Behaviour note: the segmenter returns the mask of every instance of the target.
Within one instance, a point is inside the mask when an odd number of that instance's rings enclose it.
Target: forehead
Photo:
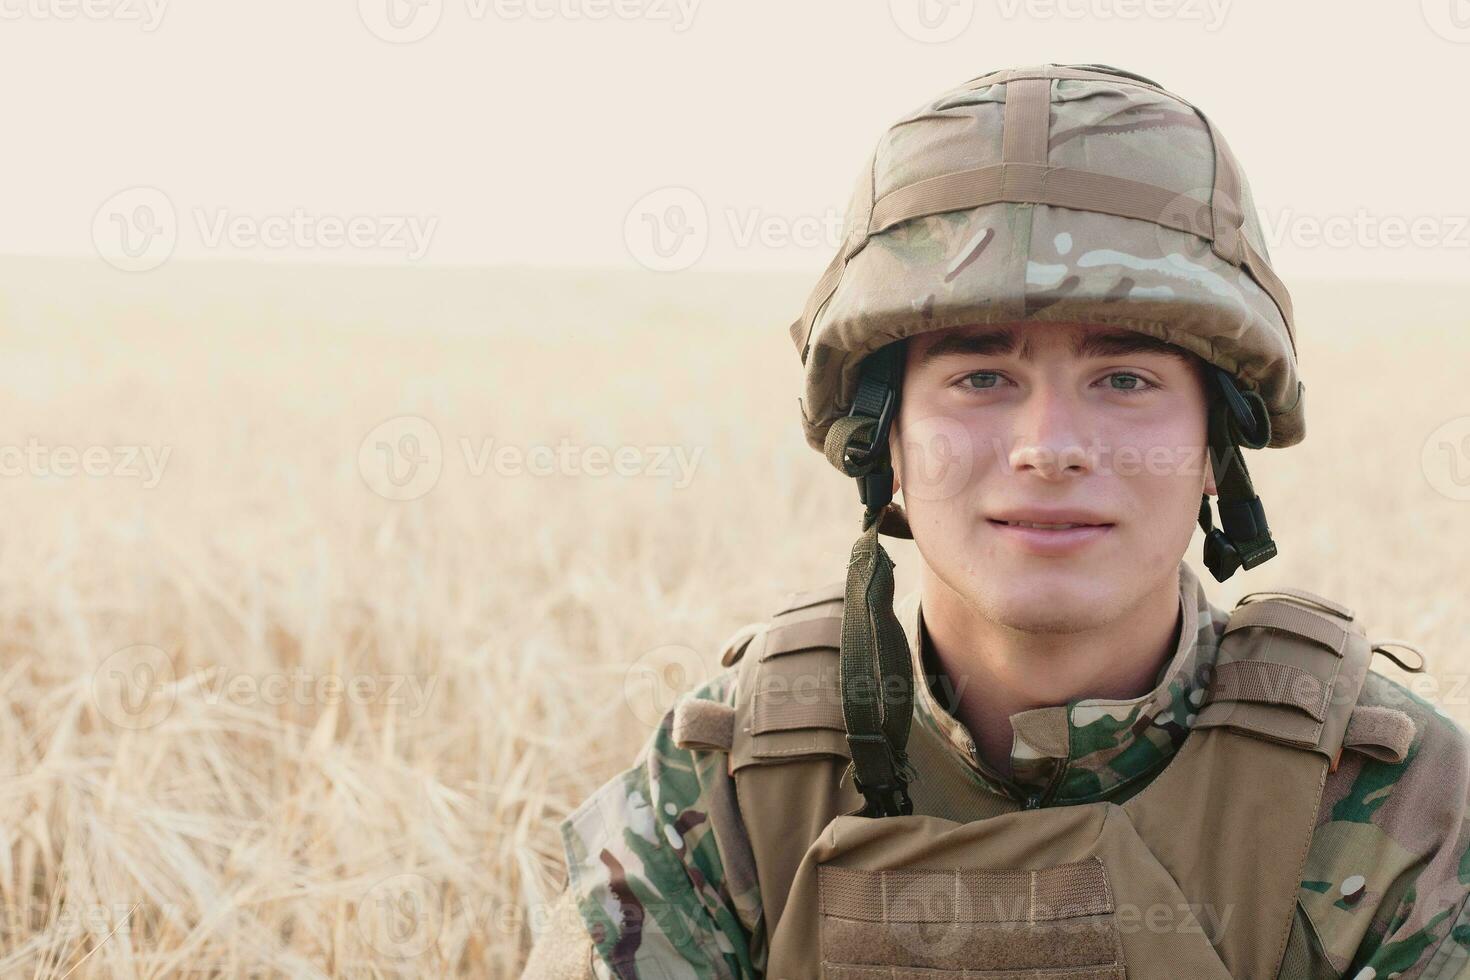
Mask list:
[[[1177,359],[1184,363],[1193,363],[1194,355],[1184,349],[1140,332],[1114,326],[1088,323],[1045,323],[1028,322],[960,326],[910,337],[909,362],[914,367],[939,359],[966,356],[1015,356],[1024,361],[1034,359],[1037,349],[1061,346],[1077,359],[1135,354],[1155,354]]]

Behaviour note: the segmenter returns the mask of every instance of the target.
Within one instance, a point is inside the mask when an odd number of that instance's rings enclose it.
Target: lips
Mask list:
[[[1041,530],[1065,530],[1085,527],[1106,526],[1101,524],[1085,523],[1039,523],[1020,521],[999,521],[1007,526],[1020,527]]]
[[[1086,527],[1106,527],[1115,524],[1104,515],[1091,511],[1076,509],[1049,509],[1033,508],[1003,512],[989,516],[988,520],[998,525],[1047,530],[1065,530]]]
[[[1008,518],[988,518],[989,522],[1001,539],[1021,552],[1042,557],[1059,557],[1076,555],[1099,542],[1107,540],[1114,526],[1111,522],[1105,522],[1095,515],[1088,515],[1088,519],[1059,520],[1055,518],[1043,520],[1016,517]]]

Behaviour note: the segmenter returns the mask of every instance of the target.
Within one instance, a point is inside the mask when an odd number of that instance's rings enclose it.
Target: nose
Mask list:
[[[1096,470],[1095,438],[1088,424],[1086,406],[1060,386],[1043,383],[1036,386],[1017,410],[1013,444],[1008,461],[1014,473],[1029,473],[1050,481],[1083,475]]]

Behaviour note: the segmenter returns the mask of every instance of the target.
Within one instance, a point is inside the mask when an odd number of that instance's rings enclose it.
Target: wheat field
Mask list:
[[[556,823],[633,756],[675,693],[717,670],[716,645],[790,591],[839,579],[858,523],[855,490],[802,442],[797,422],[798,364],[784,332],[816,275],[574,270],[397,270],[179,263],[134,276],[82,261],[5,259],[1,266],[0,444],[0,766],[0,976],[47,978],[215,976],[515,977],[563,872]],[[1263,568],[1208,587],[1218,605],[1269,585],[1298,584],[1358,608],[1375,637],[1405,637],[1429,655],[1434,697],[1453,718],[1470,723],[1470,608],[1470,377],[1466,290],[1453,284],[1293,282],[1310,416],[1303,445],[1249,457],[1282,554]],[[901,588],[915,581],[912,544],[893,542]]]

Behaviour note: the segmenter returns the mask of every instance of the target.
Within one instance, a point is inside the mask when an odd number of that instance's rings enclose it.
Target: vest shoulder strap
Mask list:
[[[1351,609],[1302,589],[1293,588],[1248,594],[1234,607],[1225,626],[1211,680],[1194,727],[1202,729],[1224,726],[1252,735],[1337,758],[1366,677],[1372,652],[1363,628]]]
[[[1194,725],[1199,728],[1226,727],[1337,759],[1368,670],[1373,649],[1352,609],[1299,587],[1249,593],[1236,604],[1224,628],[1211,681]],[[732,745],[732,772],[750,764],[775,763],[813,756],[848,757],[840,689],[840,640],[845,583],[839,582],[811,591],[793,594],[766,623],[749,626],[727,644],[726,655],[741,662]]]

